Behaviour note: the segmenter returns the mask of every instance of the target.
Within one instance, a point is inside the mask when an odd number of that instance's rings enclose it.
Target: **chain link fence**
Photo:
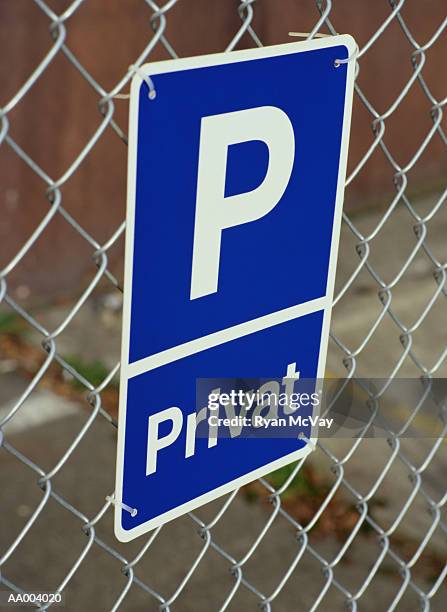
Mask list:
[[[122,243],[126,224],[120,223],[106,239],[96,237],[64,204],[71,187],[102,140],[112,136],[126,144],[126,132],[119,122],[134,68],[127,69],[113,87],[102,86],[100,70],[91,71],[70,46],[68,34],[89,0],[77,0],[58,11],[58,3],[34,0],[49,29],[48,50],[9,100],[1,100],[0,147],[35,176],[37,193],[47,195],[46,209],[0,270],[0,313],[17,317],[32,334],[31,351],[42,353],[37,368],[0,415],[0,440],[2,464],[0,579],[3,589],[21,592],[35,589],[65,593],[67,609],[103,610],[310,610],[445,609],[446,544],[445,405],[441,405],[433,434],[407,440],[406,434],[435,378],[445,376],[447,356],[445,203],[447,198],[446,182],[423,195],[413,189],[413,173],[423,167],[433,144],[445,154],[447,145],[444,112],[447,103],[445,75],[439,74],[435,89],[425,78],[426,67],[445,52],[447,16],[440,17],[429,37],[422,38],[418,26],[408,24],[405,11],[411,0],[382,0],[385,18],[371,29],[358,54],[355,106],[360,109],[354,131],[362,124],[370,126],[370,139],[358,159],[351,159],[346,194],[380,156],[387,161],[386,177],[393,194],[369,193],[378,204],[362,215],[354,205],[344,215],[333,324],[328,361],[331,374],[352,382],[364,376],[381,378],[368,402],[375,407],[400,377],[421,378],[421,396],[400,394],[402,422],[386,439],[368,439],[376,411],[356,439],[321,440],[313,453],[278,478],[265,478],[125,546],[115,541],[112,529],[112,496],[116,415],[106,404],[115,384],[119,363],[100,374],[99,381],[60,350],[60,341],[71,328],[86,342],[92,330],[82,317],[99,290],[120,297],[122,283],[120,262],[111,254]],[[51,175],[32,152],[46,147],[46,130],[59,129],[47,121],[36,143],[16,138],[15,111],[45,78],[56,60],[76,71],[97,100],[99,123],[61,175]],[[15,272],[46,239],[55,220],[69,226],[93,258],[90,276],[62,317],[50,327],[33,307],[31,297],[13,289]],[[380,108],[362,90],[363,65],[368,72],[368,56],[383,45],[389,29],[406,44],[407,56],[386,107]],[[72,382],[67,421],[17,433],[13,423],[32,409],[32,400],[58,375]],[[141,11],[150,26],[145,48],[128,62],[138,67],[163,46],[167,55],[176,58],[176,38],[169,35],[169,17],[185,0],[171,0],[162,5],[141,0]],[[415,148],[406,138],[416,124],[401,128],[399,151],[391,150],[386,136],[401,108],[414,90],[424,97],[425,132]],[[240,21],[225,50],[264,43],[256,28],[256,16],[266,9],[267,0],[248,0],[226,3]],[[308,38],[345,31],[345,23],[336,21],[336,5],[349,12],[353,5],[343,0],[308,1],[305,20],[314,19]],[[379,90],[394,43],[388,40],[376,86]],[[62,414],[66,401],[53,383],[51,396]],[[419,3],[421,23],[435,7],[435,2]],[[98,21],[108,12],[107,4],[96,5]],[[111,172],[95,157],[97,173]],[[126,46],[117,21],[117,45]],[[270,2],[270,10],[281,11],[280,2]],[[121,165],[126,165],[126,148],[122,146]],[[14,71],[14,57],[3,58]],[[54,89],[46,91],[49,98],[58,95]],[[68,106],[64,120],[71,121]],[[367,1],[358,3],[367,12]],[[100,214],[107,216],[106,202]],[[295,22],[288,29],[301,29]]]

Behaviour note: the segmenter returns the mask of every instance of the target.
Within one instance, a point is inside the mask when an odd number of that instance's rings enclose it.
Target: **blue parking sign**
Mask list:
[[[322,379],[324,373],[343,199],[355,64],[348,60],[356,49],[352,37],[344,35],[313,41],[143,65],[132,81],[130,106],[127,220],[123,328],[115,506],[115,534],[125,542],[308,453],[317,434],[315,426],[302,430],[305,438],[273,437],[197,437],[196,380],[245,377]]]

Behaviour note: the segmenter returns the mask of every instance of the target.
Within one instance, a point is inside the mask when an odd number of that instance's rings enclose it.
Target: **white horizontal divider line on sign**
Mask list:
[[[131,378],[172,362],[189,356],[199,352],[219,345],[294,319],[309,314],[328,308],[331,303],[327,295],[319,298],[265,315],[255,319],[224,329],[165,350],[127,365],[123,364],[124,374]]]

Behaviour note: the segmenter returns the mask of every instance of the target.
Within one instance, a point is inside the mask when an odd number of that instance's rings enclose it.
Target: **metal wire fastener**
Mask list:
[[[351,55],[344,59],[336,59],[334,62],[334,66],[339,69],[340,65],[349,63],[349,62],[354,60],[358,57],[359,53],[359,48],[357,44],[356,43],[356,47],[354,51]]]
[[[130,513],[132,517],[136,516],[138,512],[138,508],[133,508],[121,501],[116,500],[114,496],[115,495],[109,496],[109,495],[105,497],[105,499],[112,504],[120,507],[124,510]]]
[[[347,58],[343,59],[337,59],[334,61],[334,65],[337,69],[341,64],[346,64],[353,60],[358,56],[359,52],[359,48],[356,43],[356,48],[352,55]],[[311,33],[297,32],[289,32],[288,35],[292,37],[307,38]],[[331,37],[337,35],[337,33],[332,34],[319,33],[315,33],[312,38],[320,38]]]
[[[139,66],[132,64],[129,66],[129,70],[134,72],[139,75],[141,79],[145,81],[149,89],[148,97],[152,100],[157,96],[154,84],[150,76],[145,73]]]

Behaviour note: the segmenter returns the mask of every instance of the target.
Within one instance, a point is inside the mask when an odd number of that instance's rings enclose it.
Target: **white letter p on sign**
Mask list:
[[[257,220],[269,213],[279,202],[289,182],[294,160],[295,144],[293,128],[288,116],[280,108],[270,106],[256,108],[210,116],[202,118],[201,126],[192,269],[191,291],[190,296],[191,300],[217,292],[220,255],[221,233],[225,229]],[[226,171],[228,146],[248,141],[262,141],[267,145],[269,152],[269,161],[265,178],[259,186],[251,191],[231,196],[225,198]]]

